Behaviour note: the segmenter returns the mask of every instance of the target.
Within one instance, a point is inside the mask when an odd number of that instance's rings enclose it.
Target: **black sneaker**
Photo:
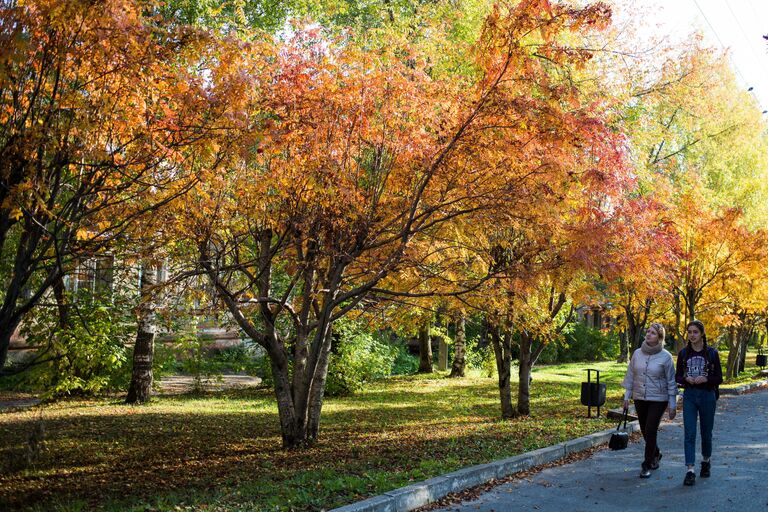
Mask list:
[[[643,463],[641,467],[641,471],[639,475],[640,478],[649,478],[651,475],[651,468],[644,463]]]
[[[687,471],[686,474],[684,481],[684,485],[689,486],[695,485],[695,479],[696,481],[695,472],[693,471]]]
[[[659,467],[662,456],[661,452],[658,452],[655,457],[654,460],[650,466],[651,471],[652,470],[657,470]]]
[[[701,464],[700,477],[706,478],[710,477],[711,462],[707,461],[702,461]]]

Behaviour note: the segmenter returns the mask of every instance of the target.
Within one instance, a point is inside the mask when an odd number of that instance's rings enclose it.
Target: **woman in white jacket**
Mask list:
[[[670,420],[675,418],[677,387],[675,380],[675,370],[672,355],[663,348],[665,333],[664,327],[658,323],[652,323],[647,330],[642,346],[634,352],[629,362],[627,372],[623,382],[625,390],[624,408],[628,407],[630,397],[634,400],[635,408],[645,443],[644,459],[639,477],[646,478],[651,477],[651,470],[657,469],[662,456],[657,445],[657,435],[662,415],[667,409]]]

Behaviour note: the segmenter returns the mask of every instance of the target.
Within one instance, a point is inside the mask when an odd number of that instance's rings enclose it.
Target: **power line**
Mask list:
[[[730,0],[725,0],[725,4],[736,26],[748,48],[752,58],[744,57],[752,63],[747,65],[752,69],[753,73],[750,81],[747,81],[744,76],[735,60],[736,53],[731,53],[732,57],[731,62],[734,68],[747,86],[749,91],[758,104],[762,103],[754,90],[755,86],[760,85],[762,80],[763,84],[768,84],[768,74],[765,66],[762,65],[760,57],[756,53],[753,42],[746,33],[744,26],[731,5]],[[707,18],[705,14],[696,0],[694,2],[717,39],[723,47],[725,47],[714,28]],[[755,14],[754,20],[761,19],[752,3],[748,0],[753,14]],[[756,32],[754,41],[761,41]],[[756,79],[756,83],[750,83]],[[763,78],[758,79],[757,75]],[[742,61],[746,60],[742,57]]]
[[[757,20],[761,19],[760,18],[760,16],[755,8],[753,2],[752,4],[752,0],[747,0],[750,7],[755,17],[754,19]]]
[[[694,3],[717,40],[720,44],[721,48],[727,50],[727,46],[723,43],[714,27],[711,23],[702,9],[699,4],[697,0],[693,0]],[[734,68],[737,73],[741,78],[744,84],[748,84],[748,82],[745,78],[743,74],[736,63],[731,58],[731,62]]]
[[[751,41],[747,35],[744,29],[734,11],[731,6],[729,1],[726,0],[726,5],[736,23],[737,26],[746,43],[749,48],[751,54],[755,61],[755,65],[762,70],[762,66],[760,66],[759,60],[759,56],[756,54]],[[754,6],[753,9],[754,12]]]

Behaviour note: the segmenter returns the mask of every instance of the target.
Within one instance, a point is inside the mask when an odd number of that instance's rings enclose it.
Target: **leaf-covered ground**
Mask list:
[[[274,396],[267,390],[255,389],[198,396],[160,397],[145,406],[124,406],[118,398],[65,401],[33,408],[0,413],[0,509],[34,510],[317,510],[328,509],[469,465],[477,464],[535,449],[609,427],[613,423],[586,417],[586,408],[579,403],[580,382],[586,378],[586,366],[601,368],[601,381],[608,383],[608,407],[619,407],[624,364],[595,363],[540,367],[533,374],[531,417],[501,422],[496,378],[447,379],[444,375],[393,378],[373,385],[354,397],[327,399],[323,411],[320,441],[310,450],[282,451]],[[35,438],[44,440],[36,452]]]

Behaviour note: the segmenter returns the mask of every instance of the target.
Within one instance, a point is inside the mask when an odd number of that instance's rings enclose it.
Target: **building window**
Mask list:
[[[113,291],[114,275],[114,256],[110,255],[94,257],[79,260],[73,271],[65,276],[64,280],[67,291],[74,294],[83,293],[87,293],[104,297],[111,297]]]

